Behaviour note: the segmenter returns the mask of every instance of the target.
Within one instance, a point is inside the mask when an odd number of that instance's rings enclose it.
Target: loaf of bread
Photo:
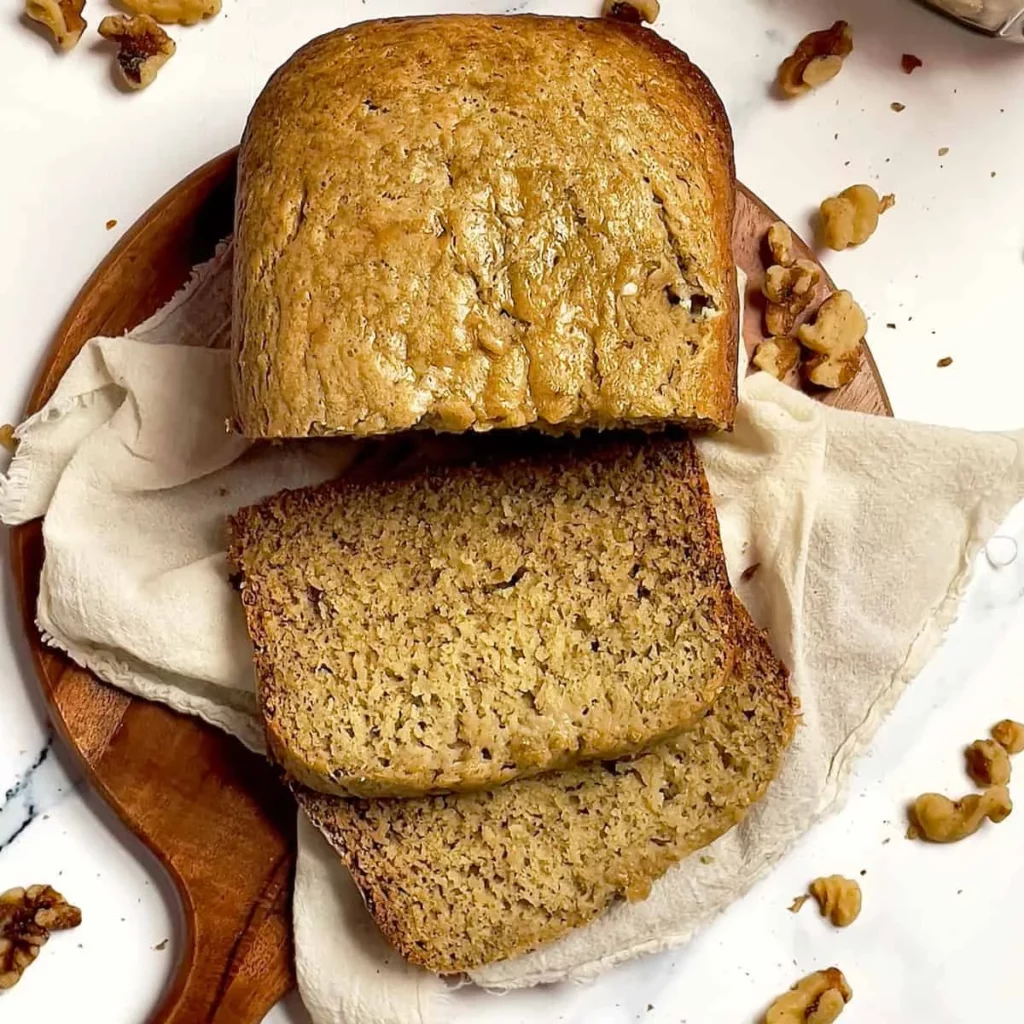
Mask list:
[[[430,16],[368,22],[330,33],[304,46],[274,75],[252,109],[239,159],[234,288],[235,405],[238,427],[254,439],[337,434],[366,435],[422,427],[448,431],[537,426],[558,429],[678,423],[693,427],[728,427],[735,407],[738,306],[731,242],[735,185],[730,130],[722,104],[704,75],[655,32],[614,20],[524,16]]]
[[[525,952],[595,918],[616,898],[644,899],[653,883],[671,865],[714,840],[740,820],[751,805],[763,796],[794,733],[795,707],[785,672],[760,632],[748,623],[734,677],[703,721],[691,731],[634,760],[596,763],[483,792],[412,800],[344,800],[299,790],[300,804],[342,856],[384,935],[408,960],[438,973],[454,973]]]
[[[688,438],[658,434],[606,439],[535,439],[531,452],[475,465],[434,467],[396,480],[343,480],[279,495],[232,517],[228,555],[237,574],[254,648],[259,700],[271,752],[294,778],[318,790],[342,795],[403,796],[481,788],[593,759],[634,754],[691,725],[706,711],[726,681],[734,657],[736,622],[715,513],[697,453]]]

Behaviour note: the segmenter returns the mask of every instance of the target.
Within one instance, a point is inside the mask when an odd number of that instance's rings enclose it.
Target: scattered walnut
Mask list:
[[[823,243],[833,250],[840,251],[854,245],[862,244],[875,232],[880,214],[894,205],[895,197],[886,197],[885,205],[871,186],[862,184],[852,186],[844,190],[837,196],[826,199],[820,205],[820,211]]]
[[[907,108],[904,103],[894,101],[889,105],[893,111],[898,113],[903,111]]]
[[[849,926],[860,915],[862,899],[861,889],[857,882],[839,875],[832,875],[814,880],[809,887],[809,891],[818,903],[822,915],[828,917],[832,924],[841,928]]]
[[[843,59],[853,51],[853,34],[848,22],[838,20],[828,29],[810,33],[802,39],[793,53],[781,63],[778,73],[778,85],[783,95],[789,97],[797,96],[830,80],[841,70]]]
[[[163,24],[193,25],[206,18],[210,18],[221,11],[221,0],[121,0],[121,5],[133,14],[146,15]]]
[[[1024,724],[1008,719],[1004,719],[991,728],[991,736],[1010,754],[1016,754],[1024,751]]]
[[[788,268],[794,261],[794,242],[791,230],[783,221],[777,221],[770,226],[767,233],[767,243],[774,263]]]
[[[806,977],[774,1001],[764,1016],[764,1024],[832,1024],[840,1015],[845,1005],[852,997],[852,991],[839,968],[831,967],[823,971],[816,972]]]
[[[63,51],[68,51],[75,47],[88,24],[81,16],[86,0],[25,0],[25,13],[29,18],[46,26],[53,34],[56,45]]]
[[[760,342],[754,354],[752,361],[757,368],[780,380],[784,379],[799,364],[801,351],[799,343],[789,337],[770,337]]]
[[[49,886],[35,885],[28,888],[14,888],[0,894],[0,990],[10,988],[17,983],[25,969],[33,962],[52,931],[75,927],[81,923],[81,912],[75,907],[68,904],[64,897]]]
[[[768,268],[762,290],[767,300],[765,315],[765,324],[769,335],[783,336],[792,332],[800,315],[805,312],[812,302],[821,277],[820,267],[808,260],[798,259],[790,266],[775,265]]]
[[[907,838],[922,838],[930,842],[943,843],[959,841],[975,833],[986,818],[997,824],[1002,821],[1012,812],[1012,804],[1008,791],[1004,785],[996,785],[979,794],[971,794],[955,802],[940,794],[928,793],[917,798],[911,809],[911,826]]]
[[[856,377],[860,369],[860,352],[856,350],[841,356],[829,356],[817,354],[808,358],[802,366],[805,379],[816,386],[834,390],[851,383]]]
[[[639,24],[643,22],[654,23],[660,14],[660,5],[659,0],[604,0],[601,16],[613,18],[635,24]]]
[[[18,446],[18,441],[14,434],[14,427],[9,424],[0,425],[0,447],[8,451],[13,455],[16,451]]]
[[[965,755],[967,772],[974,782],[981,787],[996,785],[1005,785],[1010,781],[1011,767],[1008,753],[996,740],[977,740],[966,748]]]
[[[154,19],[145,15],[122,16],[112,15],[104,18],[97,29],[103,38],[116,42],[120,48],[117,57],[119,69],[126,84],[133,89],[143,89],[154,80],[160,68],[174,53],[176,48],[173,41]]]
[[[923,66],[923,61],[914,54],[904,53],[901,58],[901,67],[906,74],[910,74],[918,68]]]

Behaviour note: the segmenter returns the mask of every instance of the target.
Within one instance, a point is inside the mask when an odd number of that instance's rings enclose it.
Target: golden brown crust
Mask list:
[[[235,284],[235,402],[240,428],[250,436],[271,437],[334,433],[372,434],[415,427],[456,430],[536,425],[569,428],[678,422],[696,426],[730,426],[736,401],[737,299],[731,245],[734,193],[731,133],[723,106],[705,77],[685,56],[650,30],[602,19],[448,16],[368,22],[313,40],[274,75],[251,114],[240,153]]]
[[[301,805],[343,858],[384,936],[410,961],[441,974],[459,972],[534,949],[593,919],[617,898],[643,899],[656,879],[677,861],[707,845],[741,820],[749,807],[762,797],[776,774],[794,733],[797,707],[784,666],[772,654],[767,638],[743,615],[743,650],[732,680],[697,728],[629,762],[592,764],[535,779],[518,780],[491,792],[404,800],[341,800],[296,788]]]

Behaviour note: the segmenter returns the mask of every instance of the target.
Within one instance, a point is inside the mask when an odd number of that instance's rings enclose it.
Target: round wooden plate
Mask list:
[[[36,669],[54,718],[66,741],[83,759],[89,778],[128,827],[150,847],[173,878],[184,905],[188,933],[173,980],[151,1020],[160,1024],[247,1024],[258,1021],[294,984],[289,903],[295,850],[295,806],[269,765],[230,738],[197,721],[110,688],[41,642],[34,621],[43,549],[39,522],[12,531],[12,566]],[[28,415],[43,406],[82,345],[94,335],[117,336],[149,317],[184,283],[194,265],[208,258],[232,228],[236,151],[230,151],[209,162],[167,193],[130,229],[85,285],[58,331],[29,401]],[[750,279],[742,334],[749,352],[762,337],[760,307],[756,300],[765,272],[761,241],[776,215],[741,187],[735,226],[734,255]],[[844,389],[820,397],[830,405],[891,416],[889,404],[870,353],[866,352],[859,377]],[[800,256],[814,258],[809,249],[799,241]]]

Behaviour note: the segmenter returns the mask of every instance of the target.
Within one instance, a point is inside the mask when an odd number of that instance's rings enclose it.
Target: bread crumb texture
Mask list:
[[[715,513],[696,452],[690,440],[659,435],[604,442],[547,439],[529,455],[424,470],[406,478],[368,482],[343,479],[314,489],[286,492],[237,514],[231,524],[230,557],[237,572],[254,648],[260,701],[271,750],[300,781],[322,791],[366,796],[407,795],[482,787],[595,758],[632,754],[694,723],[723,687],[731,667],[737,627]]]
[[[437,973],[455,973],[533,949],[593,919],[617,899],[645,899],[653,881],[686,855],[701,849],[741,820],[749,807],[763,796],[793,735],[795,705],[783,666],[774,657],[763,634],[746,619],[737,671],[710,711],[694,729],[633,760],[598,762],[481,792],[406,800],[343,800],[300,790],[300,803],[343,857],[381,930],[406,958]]]
[[[722,103],[704,75],[679,51],[648,29],[601,18],[444,16],[367,22],[325,35],[304,46],[274,75],[253,108],[240,149],[235,258],[235,402],[239,426],[247,436],[365,435],[421,427],[452,431],[523,427],[635,426],[668,420],[695,426],[730,426],[735,406],[738,301],[730,242],[734,210],[732,136]]]

